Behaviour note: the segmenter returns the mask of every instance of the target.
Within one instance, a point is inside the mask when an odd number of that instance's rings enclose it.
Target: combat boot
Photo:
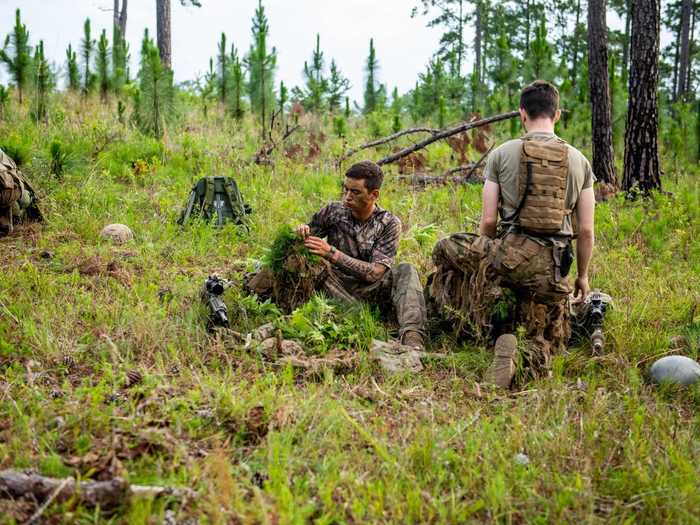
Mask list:
[[[8,208],[0,208],[0,238],[8,235],[13,232],[13,227],[12,210],[9,206]]]
[[[493,384],[501,388],[509,388],[516,371],[515,360],[515,355],[517,351],[517,338],[512,334],[503,334],[496,339],[494,350],[494,357],[491,364],[484,374],[483,382]]]

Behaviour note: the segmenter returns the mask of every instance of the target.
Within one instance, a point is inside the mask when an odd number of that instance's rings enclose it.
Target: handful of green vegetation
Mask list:
[[[307,302],[321,283],[326,274],[327,265],[322,264],[324,260],[310,252],[301,239],[289,226],[284,226],[279,231],[268,252],[263,259],[264,265],[272,270],[274,275],[272,296],[275,303],[284,311],[288,313]]]
[[[297,234],[289,225],[284,225],[278,232],[267,253],[263,258],[264,265],[270,268],[277,275],[289,271],[285,264],[291,256],[297,259],[303,259],[311,265],[314,265],[320,262],[320,257],[311,253]]]

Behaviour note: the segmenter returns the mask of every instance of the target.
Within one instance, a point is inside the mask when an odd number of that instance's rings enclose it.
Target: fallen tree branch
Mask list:
[[[107,481],[88,481],[78,482],[72,477],[61,479],[47,477],[32,473],[28,473],[12,470],[0,471],[0,498],[29,498],[39,502],[47,502],[34,515],[39,517],[53,501],[62,502],[75,497],[80,503],[104,508],[118,506],[131,497],[153,497],[169,495],[180,498],[194,497],[193,489],[152,486],[133,485],[121,478],[117,478]]]
[[[338,164],[360,151],[373,147],[385,144],[408,134],[421,133],[428,133],[435,134],[440,132],[442,130],[430,128],[424,128],[412,128],[400,131],[380,139],[377,139],[357,147],[353,149],[349,149],[343,156],[338,159]]]
[[[497,115],[479,120],[463,123],[457,126],[443,130],[415,144],[390,155],[378,161],[377,164],[382,165],[394,162],[397,160],[425,147],[437,141],[468,130],[504,120],[510,119],[519,116],[519,111],[513,111],[506,113]]]

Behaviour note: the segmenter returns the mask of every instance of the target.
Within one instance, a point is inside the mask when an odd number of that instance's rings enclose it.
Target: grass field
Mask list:
[[[46,224],[25,226],[0,242],[0,468],[34,469],[47,476],[104,479],[121,475],[133,483],[190,487],[198,492],[194,499],[139,499],[109,512],[65,502],[43,513],[49,523],[161,523],[165,518],[213,523],[690,523],[699,521],[700,391],[659,389],[646,383],[645,372],[655,357],[672,351],[697,358],[700,348],[700,191],[697,167],[665,172],[665,193],[644,201],[626,201],[622,195],[598,206],[591,285],[613,295],[616,307],[607,318],[605,354],[593,358],[587,348],[574,348],[554,361],[551,377],[505,393],[476,387],[490,359],[489,349],[458,343],[446,335],[435,340],[433,350],[450,352],[450,358],[431,361],[420,374],[388,375],[366,356],[370,339],[391,336],[370,310],[349,312],[320,300],[290,318],[276,321],[317,355],[337,346],[358,352],[358,363],[351,371],[304,374],[290,367],[278,367],[231,336],[207,334],[198,292],[206,275],[216,272],[235,282],[256,263],[281,225],[303,223],[323,204],[339,195],[341,176],[333,161],[345,148],[324,123],[305,122],[307,129],[320,125],[327,135],[318,157],[305,163],[277,157],[273,168],[250,164],[258,139],[251,122],[237,125],[214,113],[207,122],[192,109],[159,144],[118,123],[111,111],[70,99],[55,107],[51,126],[38,128],[16,113],[0,125],[0,144],[24,156],[24,169],[41,192]],[[398,259],[416,264],[423,280],[431,269],[430,253],[436,240],[450,232],[473,228],[480,214],[480,186],[438,187],[419,192],[396,180],[396,168],[390,166],[380,204],[399,215],[405,228]],[[219,232],[201,223],[182,229],[174,223],[194,180],[208,174],[234,175],[253,210],[250,234],[229,225]],[[245,332],[280,316],[274,307],[243,298],[235,286],[224,295],[236,330]],[[114,222],[130,225],[136,240],[118,247],[98,237],[103,226]],[[0,499],[0,523],[22,522],[34,511],[34,505]],[[63,175],[50,174],[50,143],[58,141],[67,153]],[[449,147],[439,143],[427,153],[431,167],[451,168]],[[367,139],[359,123],[351,122],[350,145]],[[144,380],[127,389],[128,372],[139,371]],[[495,128],[493,140],[504,139],[508,124]],[[291,139],[306,147],[310,135],[300,132]]]

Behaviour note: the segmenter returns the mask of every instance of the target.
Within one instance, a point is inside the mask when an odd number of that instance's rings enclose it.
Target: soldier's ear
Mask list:
[[[560,120],[561,114],[561,110],[559,109],[557,109],[555,113],[553,121],[555,124]]]
[[[378,200],[380,192],[380,190],[379,189],[375,189],[370,191],[370,195],[374,200]]]

